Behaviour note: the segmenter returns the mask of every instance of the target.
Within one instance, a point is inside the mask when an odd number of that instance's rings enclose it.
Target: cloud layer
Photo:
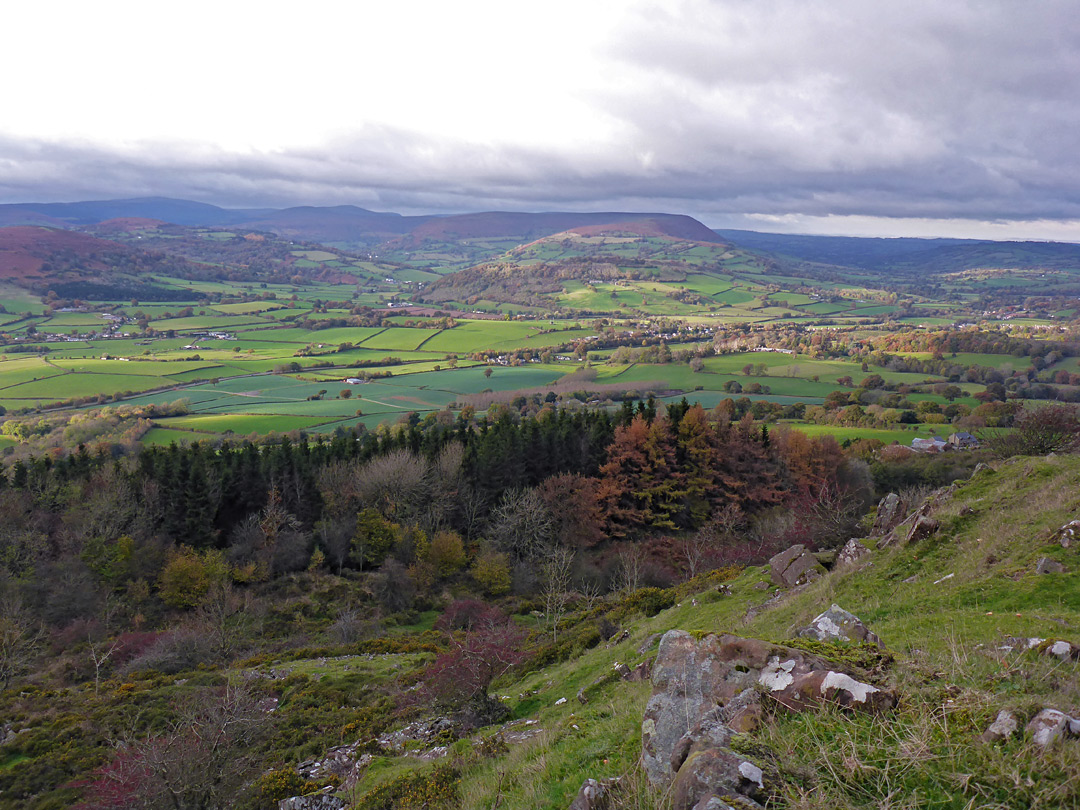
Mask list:
[[[273,88],[234,69],[218,78],[240,96],[251,82],[252,133],[214,102],[229,137],[215,137],[214,121],[195,127],[210,110],[194,94],[177,100],[193,125],[171,138],[133,118],[129,138],[87,115],[74,127],[35,126],[30,112],[17,125],[0,124],[0,199],[7,201],[77,199],[156,194],[194,198],[226,205],[354,204],[408,212],[492,209],[617,208],[686,211],[714,224],[844,217],[1025,222],[1080,220],[1080,162],[1074,141],[1080,128],[1080,18],[1071,2],[806,2],[802,0],[683,0],[663,3],[600,3],[575,25],[573,6],[551,3],[547,16],[520,21],[495,12],[495,28],[427,31],[431,48],[443,48],[406,72],[384,65],[377,92],[349,91],[374,77],[342,75],[340,62],[294,65],[290,88],[312,87],[320,105],[316,115],[296,96],[280,96],[281,114],[317,117],[300,130],[282,118],[280,138],[266,138]],[[489,63],[476,55],[486,42],[499,42]],[[164,72],[164,90],[183,79]],[[454,44],[469,58],[454,59]]]

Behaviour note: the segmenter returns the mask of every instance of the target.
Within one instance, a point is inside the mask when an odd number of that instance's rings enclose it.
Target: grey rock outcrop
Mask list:
[[[815,617],[811,623],[798,632],[799,637],[810,638],[820,641],[833,641],[866,642],[881,646],[880,638],[875,634],[856,616],[834,604],[828,610]]]
[[[763,712],[760,693],[755,689],[749,688],[744,690],[723,706],[723,719],[730,729],[737,733],[748,733],[756,729],[761,724]]]
[[[646,681],[650,679],[652,672],[652,659],[647,659],[634,667],[624,679],[633,682],[637,682]]]
[[[1050,708],[1044,708],[1029,722],[1025,730],[1031,736],[1035,744],[1045,748],[1053,743],[1065,733],[1071,731],[1070,717],[1063,712]]]
[[[1080,646],[1064,640],[1055,640],[1045,645],[1042,651],[1046,655],[1052,656],[1063,662],[1080,660]]]
[[[698,805],[695,805],[694,810],[736,810],[731,805],[714,796],[707,796],[699,801]]]
[[[859,680],[826,659],[773,643],[726,634],[708,636],[698,641],[685,631],[673,630],[664,635],[653,668],[653,693],[647,705],[642,726],[642,753],[644,767],[652,785],[666,789],[677,775],[671,764],[677,747],[691,749],[695,740],[707,736],[705,724],[718,720],[709,714],[719,707],[724,711],[718,719],[726,726],[729,722],[751,723],[763,700],[788,710],[800,711],[826,702],[849,708],[876,711],[895,706],[895,694]]]
[[[671,753],[670,762],[672,772],[677,774],[684,763],[691,753],[702,750],[727,746],[734,732],[724,721],[724,712],[723,707],[717,707],[704,715],[695,726],[676,743]]]
[[[897,493],[889,493],[879,502],[870,536],[880,537],[886,535],[902,521],[910,508],[910,504],[906,503]]]
[[[914,521],[905,538],[905,544],[915,543],[927,538],[936,533],[940,525],[936,519],[924,515],[920,515]]]
[[[568,810],[607,810],[612,806],[614,798],[613,794],[619,783],[617,778],[598,781],[594,779],[587,779],[583,784],[576,797],[570,805]]]
[[[934,491],[928,496],[912,511],[884,535],[878,545],[880,549],[900,542],[905,544],[919,541],[935,533],[939,527],[938,521],[929,516],[931,512],[951,499],[957,490],[956,483]]]
[[[394,731],[380,735],[377,739],[378,744],[384,749],[402,755],[419,757],[424,753],[413,746],[419,743],[421,747],[430,746],[437,741],[440,735],[453,730],[454,726],[453,721],[446,717],[438,717],[430,720],[414,722]],[[437,746],[430,749],[436,756],[445,755],[445,746]]]
[[[851,538],[847,542],[841,549],[837,555],[836,562],[837,567],[849,566],[854,564],[864,557],[870,554],[870,550],[856,538]]]
[[[762,770],[752,762],[727,748],[709,748],[692,753],[680,769],[672,786],[672,810],[693,810],[704,800],[715,798],[721,801],[738,796],[743,807],[755,808],[761,806],[757,800],[764,799],[766,792]]]
[[[1038,575],[1064,573],[1066,569],[1062,563],[1045,556],[1039,559],[1036,564],[1035,571]]]
[[[793,587],[805,584],[817,579],[826,571],[813,555],[801,544],[796,544],[771,558],[769,562],[771,579],[777,585],[783,587]]]
[[[652,671],[653,694],[647,705],[642,727],[643,743],[643,762],[650,781],[655,785],[669,786],[674,774],[670,766],[672,752],[681,738],[693,729],[707,712],[752,684],[753,680],[748,674],[736,673],[718,656],[718,638],[710,635],[699,644],[688,632],[673,630],[665,634],[661,640]],[[738,683],[729,685],[729,677]]]
[[[1007,710],[1000,710],[994,721],[983,733],[980,737],[980,741],[988,743],[1000,742],[1009,738],[1016,732],[1019,726],[1019,722],[1016,716],[1011,712]]]
[[[1051,542],[1056,542],[1064,548],[1068,548],[1080,541],[1080,520],[1072,520],[1064,525],[1056,532]]]
[[[1036,637],[1007,637],[999,649],[1006,651],[1026,651],[1035,650],[1043,655],[1052,656],[1063,662],[1074,661],[1080,661],[1080,645],[1066,640],[1058,639],[1048,639]]]
[[[292,797],[281,800],[278,805],[279,810],[343,810],[347,806],[345,800],[335,796],[326,794],[312,794],[314,795]]]

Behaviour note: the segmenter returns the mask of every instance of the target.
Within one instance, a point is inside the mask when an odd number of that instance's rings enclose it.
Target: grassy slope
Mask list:
[[[593,691],[589,705],[580,706],[573,695],[610,671],[615,661],[635,664],[639,644],[651,634],[673,628],[784,639],[834,601],[862,617],[898,656],[891,676],[905,697],[900,709],[888,718],[854,717],[833,712],[774,718],[746,741],[786,772],[778,807],[1080,807],[1080,743],[1072,742],[1046,753],[1018,740],[996,747],[979,746],[973,739],[1003,706],[1031,713],[1041,705],[1080,709],[1076,667],[995,649],[1005,635],[1078,638],[1080,626],[1080,554],[1046,544],[1052,531],[1074,517],[1080,505],[1080,457],[1016,459],[961,485],[955,498],[936,512],[943,528],[936,536],[912,547],[877,550],[860,569],[836,572],[747,619],[748,611],[770,595],[753,587],[767,578],[767,569],[748,569],[731,584],[731,597],[709,590],[653,617],[631,623],[631,639],[614,648],[597,647],[576,659],[496,687],[516,716],[538,719],[543,735],[466,770],[461,784],[465,808],[501,808],[567,807],[584,778],[632,774],[636,768],[641,717],[650,686],[616,682]],[[1073,572],[1039,576],[1031,573],[1036,559],[1045,554],[1063,560]],[[962,517],[964,505],[975,511]]]

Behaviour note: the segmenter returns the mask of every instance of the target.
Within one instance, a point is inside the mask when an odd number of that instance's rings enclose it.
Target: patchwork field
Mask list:
[[[728,399],[806,408],[837,402],[833,392],[854,390],[872,373],[892,387],[905,386],[904,408],[975,408],[985,384],[968,382],[967,369],[993,369],[1005,375],[1031,369],[1030,357],[957,352],[943,359],[966,370],[953,378],[863,365],[853,357],[830,359],[763,351],[701,357],[692,367],[686,358],[710,339],[710,330],[748,323],[769,328],[838,326],[869,335],[896,328],[889,319],[928,328],[951,323],[982,304],[983,290],[1036,289],[1040,274],[966,271],[944,280],[942,300],[880,290],[881,276],[869,271],[830,268],[818,277],[799,275],[794,266],[733,246],[655,237],[582,232],[520,245],[511,239],[435,240],[411,249],[350,256],[348,246],[297,244],[285,250],[292,275],[265,281],[212,281],[153,275],[148,279],[171,300],[126,299],[52,307],[23,289],[0,285],[0,404],[16,414],[73,402],[76,407],[185,401],[189,413],[158,420],[144,442],[298,430],[325,432],[359,423],[368,427],[467,404],[477,407],[549,395],[614,408],[626,392],[712,406]],[[542,294],[523,294],[512,272],[505,284],[431,304],[422,291],[456,277],[454,271],[492,260],[516,266],[522,275],[561,262]],[[1052,311],[996,314],[980,321],[1045,337],[1045,327],[1080,310],[1061,301]],[[904,441],[935,426],[885,431],[877,428],[806,425],[809,432]],[[678,363],[624,362],[668,330],[670,352],[683,352]],[[223,245],[238,236],[232,231],[205,230],[201,237]],[[1053,361],[1052,369],[1077,373],[1077,359],[1066,357]],[[947,400],[939,390],[947,383],[961,386],[961,395]],[[930,352],[909,351],[901,354],[918,361],[934,360]],[[870,408],[885,391],[861,400]]]

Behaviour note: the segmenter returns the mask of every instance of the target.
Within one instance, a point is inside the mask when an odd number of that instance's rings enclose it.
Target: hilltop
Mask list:
[[[37,226],[13,226],[0,229],[0,277],[11,279],[41,278],[44,274],[43,268],[61,253],[75,261],[82,260],[88,269],[103,270],[106,266],[102,259],[106,255],[122,254],[128,252],[120,244],[71,231]]]

